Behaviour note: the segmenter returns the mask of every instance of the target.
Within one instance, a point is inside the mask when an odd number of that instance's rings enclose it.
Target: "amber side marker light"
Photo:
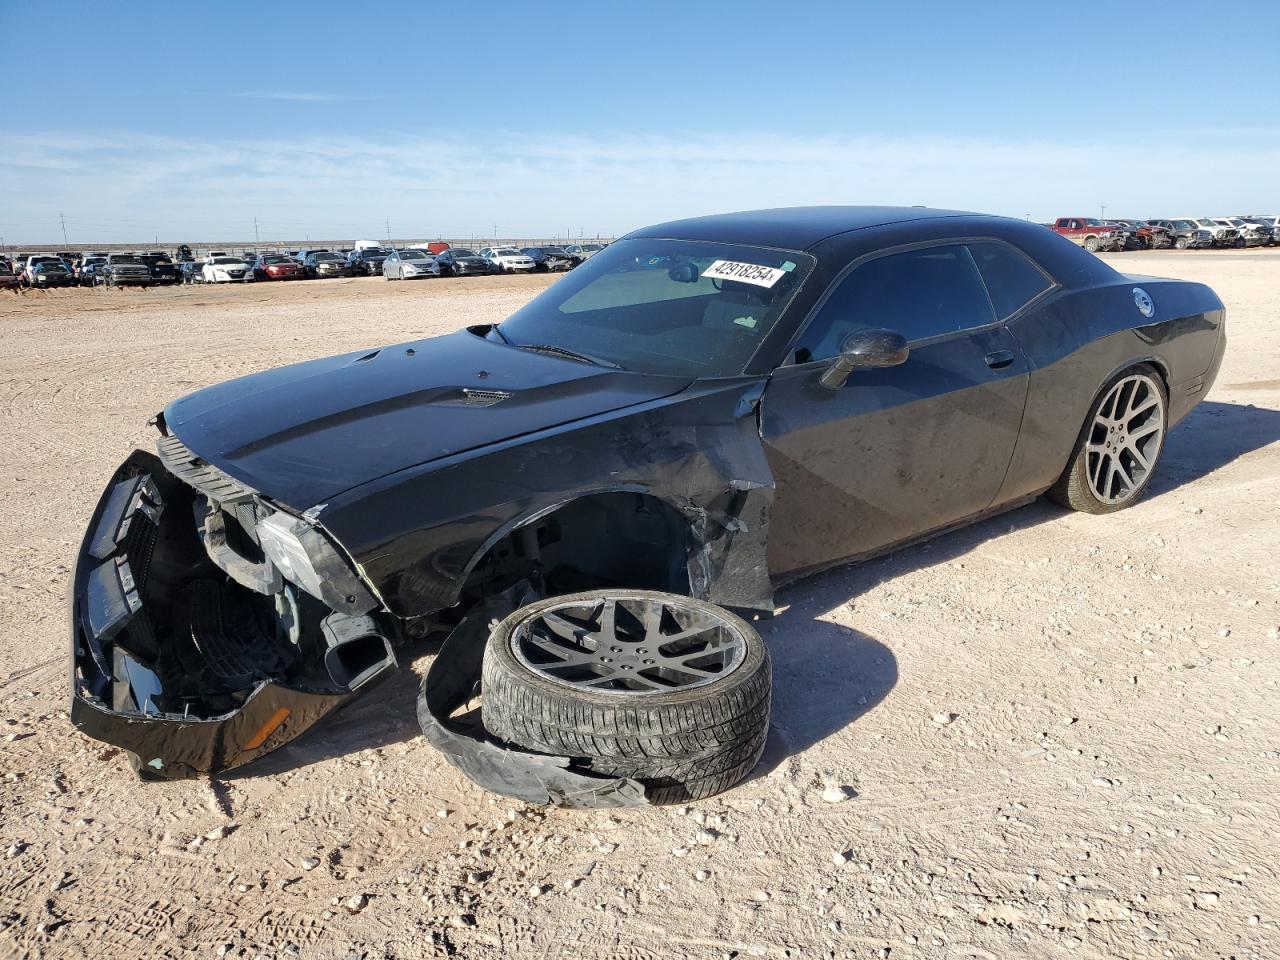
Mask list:
[[[266,740],[287,718],[290,714],[290,709],[281,706],[243,747],[247,750],[252,750],[261,746]]]

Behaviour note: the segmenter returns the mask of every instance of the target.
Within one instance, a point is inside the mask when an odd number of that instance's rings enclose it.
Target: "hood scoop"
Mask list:
[[[443,397],[438,402],[442,404],[455,406],[489,407],[510,399],[512,394],[504,391],[463,388],[454,394]]]

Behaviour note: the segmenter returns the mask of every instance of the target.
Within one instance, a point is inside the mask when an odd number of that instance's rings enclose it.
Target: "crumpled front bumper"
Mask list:
[[[195,685],[208,664],[199,659],[226,656],[222,649],[183,641],[183,625],[174,618],[168,584],[151,579],[151,565],[160,540],[172,534],[161,526],[165,510],[180,511],[169,523],[190,521],[190,491],[151,454],[136,450],[113,476],[96,507],[77,556],[71,580],[70,612],[72,724],[91,738],[125,749],[141,777],[179,778],[216,773],[238,767],[289,742],[391,672],[396,664],[386,637],[387,660],[382,668],[366,674],[355,688],[285,678],[257,677],[227,699],[228,709],[197,714],[176,708],[183,687]],[[230,592],[244,589],[228,582],[216,588]],[[171,668],[176,661],[188,668],[185,674]],[[167,660],[170,666],[162,670],[156,665]]]

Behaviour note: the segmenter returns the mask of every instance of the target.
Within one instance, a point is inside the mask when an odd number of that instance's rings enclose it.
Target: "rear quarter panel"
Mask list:
[[[1121,370],[1146,361],[1161,371],[1169,392],[1169,425],[1179,422],[1208,391],[1217,372],[1225,346],[1225,315],[1222,302],[1208,286],[1184,281],[1122,276],[1117,282],[1066,291],[1043,306],[1014,320],[1009,327],[1028,357],[1031,369],[1027,404],[1017,446],[998,500],[1003,502],[1044,491],[1055,482],[1067,464],[1091,406],[1106,383]],[[1134,304],[1134,287],[1145,289],[1155,304],[1155,315],[1148,320]]]

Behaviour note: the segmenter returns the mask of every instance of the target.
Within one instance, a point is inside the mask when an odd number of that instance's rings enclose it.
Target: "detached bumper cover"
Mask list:
[[[169,652],[191,670],[176,685],[195,684],[207,666],[226,672],[229,664],[213,662],[235,649],[191,644],[177,652],[174,627],[147,607],[152,599],[166,609],[165,585],[148,582],[148,570],[159,538],[166,497],[185,488],[154,455],[136,450],[112,477],[97,506],[78,553],[72,575],[70,605],[72,724],[86,735],[128,751],[140,776],[177,778],[216,773],[238,767],[289,742],[366,689],[396,666],[393,657],[378,674],[363,678],[357,690],[307,689],[268,678],[246,683],[226,711],[200,717],[172,710],[179,698],[172,669],[157,671],[146,665]],[[204,664],[193,658],[192,651],[210,659]],[[186,507],[177,496],[170,509]],[[168,712],[156,704],[168,703]]]

